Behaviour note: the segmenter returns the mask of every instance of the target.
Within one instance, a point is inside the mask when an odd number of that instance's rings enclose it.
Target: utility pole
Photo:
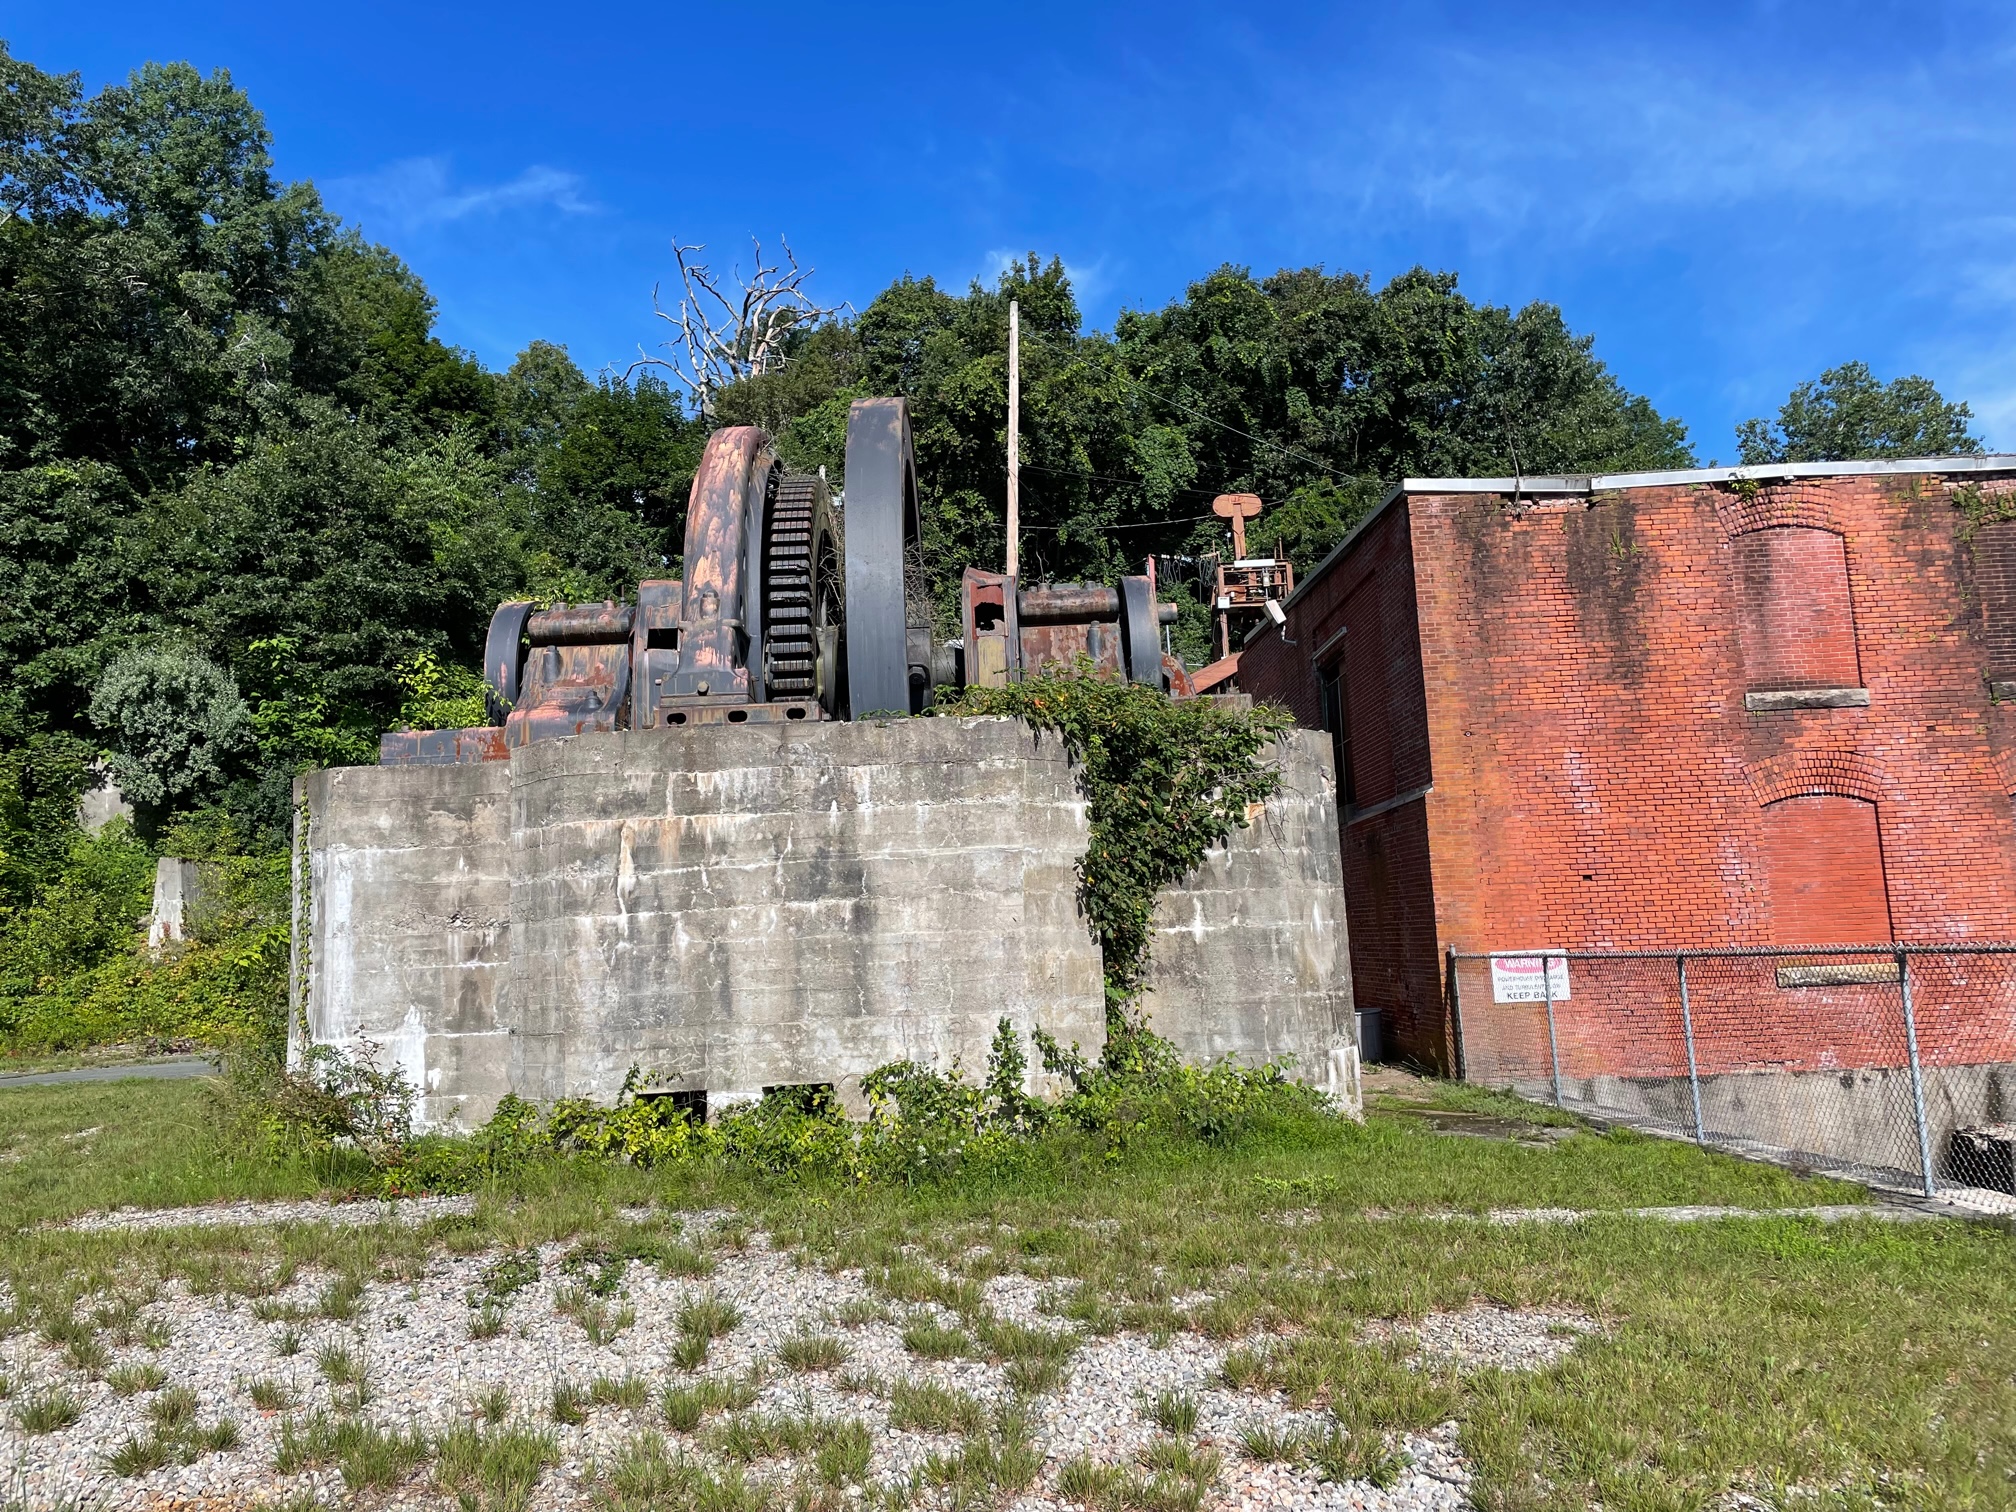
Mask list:
[[[1007,466],[1005,573],[1012,577],[1018,574],[1019,511],[1019,302],[1010,300],[1008,363]]]

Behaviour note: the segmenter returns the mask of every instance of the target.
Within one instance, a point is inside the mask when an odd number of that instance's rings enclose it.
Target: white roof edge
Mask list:
[[[1990,454],[1911,459],[1769,464],[1638,473],[1454,479],[1406,478],[1399,487],[1407,493],[1519,493],[1535,495],[1583,495],[1604,490],[1751,479],[1761,480],[1924,473],[1975,473],[2016,472],[2016,454]]]

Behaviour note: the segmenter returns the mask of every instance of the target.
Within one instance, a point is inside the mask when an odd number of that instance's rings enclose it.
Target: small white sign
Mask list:
[[[1547,981],[1542,980],[1542,959],[1538,957],[1518,957],[1492,958],[1491,965],[1494,1003],[1543,1003],[1550,995],[1553,1001],[1567,1001],[1570,996],[1568,961],[1564,956],[1547,958]]]

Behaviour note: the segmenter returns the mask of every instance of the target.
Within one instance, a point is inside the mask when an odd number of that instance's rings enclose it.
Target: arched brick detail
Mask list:
[[[1728,485],[1717,489],[1717,515],[1727,535],[1733,538],[1760,530],[1788,526],[1806,526],[1839,535],[1845,534],[1835,517],[1829,490],[1824,483],[1797,481],[1760,486],[1749,498]]]
[[[1889,796],[1890,782],[1882,762],[1852,750],[1790,752],[1749,766],[1745,772],[1760,807],[1796,796],[1829,795],[1855,798],[1880,804]]]
[[[2016,796],[2016,749],[2006,749],[1997,753],[1994,758],[1996,777],[2002,791],[2007,795]]]

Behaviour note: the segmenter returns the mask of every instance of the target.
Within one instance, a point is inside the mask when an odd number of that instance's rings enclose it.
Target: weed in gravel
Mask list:
[[[647,1432],[625,1443],[614,1458],[598,1492],[598,1504],[606,1512],[658,1512],[665,1508],[689,1509],[693,1512],[759,1512],[771,1502],[767,1493],[747,1483],[737,1465],[717,1472],[680,1453],[668,1452],[663,1436]]]
[[[712,1377],[689,1383],[668,1386],[662,1391],[660,1399],[661,1410],[668,1426],[681,1432],[692,1431],[710,1413],[743,1409],[753,1404],[757,1393],[755,1378]]]
[[[142,1476],[164,1467],[170,1460],[170,1446],[157,1434],[140,1435],[131,1434],[107,1455],[106,1464],[114,1474],[123,1478]]]
[[[780,1362],[790,1370],[802,1372],[815,1372],[834,1368],[845,1362],[850,1352],[844,1342],[832,1335],[807,1335],[788,1338],[778,1347],[777,1355]]]
[[[1268,1379],[1269,1361],[1265,1352],[1247,1349],[1235,1349],[1226,1355],[1220,1367],[1220,1377],[1226,1386],[1235,1390],[1252,1389]]]
[[[845,1370],[833,1377],[833,1385],[841,1392],[879,1397],[887,1396],[890,1390],[888,1382],[877,1372],[861,1370]]]
[[[711,1340],[704,1334],[681,1334],[671,1348],[670,1357],[673,1364],[684,1370],[695,1371],[705,1364],[710,1350]]]
[[[503,1422],[510,1412],[512,1401],[508,1388],[498,1385],[485,1389],[476,1400],[475,1411],[485,1423],[494,1426]]]
[[[312,1306],[307,1306],[268,1297],[257,1299],[251,1303],[250,1311],[256,1320],[267,1323],[278,1322],[294,1323],[311,1319],[320,1316],[319,1308]]]
[[[742,1320],[742,1315],[734,1304],[711,1292],[693,1299],[683,1306],[677,1316],[677,1326],[682,1335],[718,1338],[731,1332]]]
[[[891,1320],[892,1314],[886,1305],[866,1299],[855,1299],[831,1311],[830,1317],[835,1324],[847,1327],[859,1327]]]
[[[262,1378],[249,1383],[246,1388],[247,1394],[256,1408],[263,1412],[287,1410],[293,1406],[296,1395],[291,1388],[282,1383],[270,1379]]]
[[[59,1387],[45,1390],[23,1400],[15,1408],[15,1419],[22,1432],[33,1435],[48,1434],[72,1426],[82,1416],[82,1407],[76,1398],[65,1389]]]
[[[540,1260],[536,1250],[512,1250],[493,1261],[481,1271],[477,1285],[469,1290],[465,1299],[473,1310],[502,1309],[514,1295],[539,1281],[541,1274]]]
[[[554,1386],[551,1397],[551,1414],[554,1421],[567,1426],[578,1426],[586,1421],[589,1402],[588,1394],[575,1382],[561,1381]]]
[[[505,1320],[502,1310],[492,1304],[480,1308],[472,1315],[468,1328],[468,1336],[471,1340],[480,1341],[494,1338],[502,1332]]]
[[[428,1446],[425,1436],[418,1431],[390,1431],[359,1419],[335,1417],[319,1410],[302,1423],[283,1418],[274,1468],[285,1476],[332,1463],[339,1466],[348,1490],[388,1489],[403,1480],[426,1458]]]
[[[589,1388],[589,1401],[596,1406],[617,1406],[629,1409],[642,1409],[649,1401],[649,1386],[643,1378],[635,1375],[627,1375],[622,1377],[599,1376],[592,1381]]]
[[[1127,1477],[1122,1467],[1099,1463],[1081,1454],[1060,1467],[1056,1483],[1057,1492],[1065,1501],[1091,1506],[1109,1505],[1113,1499],[1113,1492]]]
[[[205,1429],[198,1429],[191,1436],[190,1442],[201,1452],[220,1453],[227,1452],[238,1447],[241,1441],[241,1433],[234,1419],[222,1418]]]
[[[148,1405],[148,1417],[164,1433],[180,1433],[193,1426],[198,1405],[194,1391],[187,1387],[174,1387],[160,1392]]]
[[[318,1353],[317,1360],[319,1371],[333,1387],[358,1386],[364,1382],[366,1373],[364,1362],[343,1345],[332,1344],[324,1346]]]
[[[889,1423],[892,1428],[942,1434],[973,1434],[985,1424],[986,1412],[983,1402],[969,1394],[931,1381],[897,1380],[890,1389]]]
[[[1239,1432],[1240,1453],[1251,1460],[1264,1463],[1292,1463],[1299,1457],[1302,1440],[1293,1430],[1278,1430],[1264,1423],[1247,1423]]]
[[[299,1353],[301,1346],[301,1338],[298,1332],[291,1327],[283,1330],[275,1339],[275,1352],[283,1357],[293,1357]]]
[[[1067,1375],[1066,1362],[1057,1358],[1010,1360],[1004,1369],[1004,1378],[1011,1390],[1021,1397],[1040,1396],[1055,1389],[1063,1383]]]
[[[149,1320],[141,1325],[137,1335],[140,1341],[149,1348],[157,1351],[166,1347],[173,1340],[173,1330],[171,1325],[162,1320]]]
[[[1185,1393],[1164,1390],[1149,1405],[1148,1416],[1167,1433],[1180,1436],[1194,1433],[1199,1409],[1195,1398]]]
[[[355,1275],[346,1273],[335,1278],[321,1293],[317,1301],[316,1310],[322,1317],[334,1321],[350,1321],[355,1319],[360,1308],[364,1288],[362,1279]]]
[[[1079,1339],[1074,1331],[1040,1329],[983,1315],[975,1326],[974,1334],[992,1358],[1013,1361],[1067,1360],[1077,1350]]]
[[[81,1335],[70,1339],[66,1346],[67,1357],[77,1369],[94,1378],[100,1375],[110,1364],[110,1353],[105,1343],[94,1335]]]
[[[1312,1435],[1301,1444],[1302,1456],[1325,1480],[1337,1483],[1363,1481],[1383,1490],[1392,1489],[1411,1460],[1404,1452],[1398,1452],[1384,1435],[1351,1433],[1333,1426],[1319,1435]]]
[[[902,1331],[902,1341],[908,1351],[920,1358],[931,1360],[949,1360],[967,1353],[973,1348],[973,1341],[962,1330],[946,1325],[929,1314],[919,1314],[912,1317]]]
[[[155,1390],[166,1382],[166,1374],[159,1365],[148,1361],[117,1366],[105,1374],[107,1385],[119,1396],[129,1396],[139,1392]]]
[[[636,1316],[634,1307],[627,1305],[614,1309],[601,1302],[591,1302],[582,1309],[577,1319],[591,1344],[600,1347],[611,1342],[634,1324]]]
[[[867,1427],[857,1419],[839,1423],[815,1453],[815,1470],[823,1485],[837,1489],[868,1484],[873,1442]]]
[[[438,1488],[456,1497],[458,1506],[466,1512],[524,1512],[544,1470],[558,1460],[558,1445],[551,1432],[517,1428],[483,1432],[470,1425],[457,1425],[437,1438],[434,1476]]]

